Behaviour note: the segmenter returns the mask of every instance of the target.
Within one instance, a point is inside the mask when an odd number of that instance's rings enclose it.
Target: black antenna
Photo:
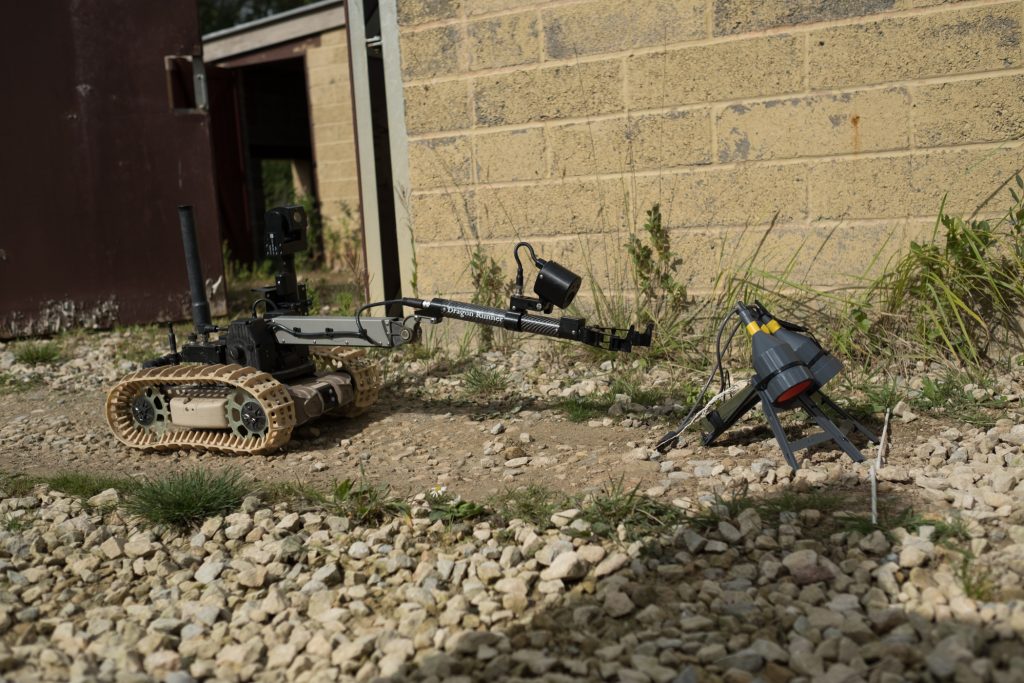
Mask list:
[[[178,209],[191,297],[191,312],[197,335],[206,335],[212,327],[211,311],[207,297],[199,253],[193,209],[192,205],[180,205]]]

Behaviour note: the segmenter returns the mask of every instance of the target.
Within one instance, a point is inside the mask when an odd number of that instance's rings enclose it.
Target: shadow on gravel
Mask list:
[[[956,680],[1005,682],[1024,680],[1024,614],[1019,603],[1024,596],[1019,577],[983,595],[965,596],[972,590],[954,543],[944,544],[932,526],[942,515],[907,517],[894,512],[914,505],[895,490],[886,491],[883,520],[898,520],[909,528],[870,528],[868,487],[852,472],[812,488],[803,481],[762,495],[724,497],[715,511],[692,517],[670,536],[641,548],[624,543],[604,559],[620,554],[621,569],[598,579],[593,568],[578,580],[552,581],[542,564],[519,572],[533,583],[531,597],[546,591],[549,603],[525,623],[448,637],[442,651],[407,666],[394,680],[498,680],[539,679],[551,681],[605,680],[630,682],[767,681],[811,680],[832,683]],[[485,588],[463,589],[470,605],[461,625],[473,628],[485,617],[525,603],[509,594],[495,598]],[[926,546],[929,533],[934,540],[917,559],[908,559],[900,548]],[[575,539],[576,549],[582,557],[587,540]],[[998,550],[985,556],[987,563],[1000,562]],[[547,536],[548,546],[559,544],[558,535]]]

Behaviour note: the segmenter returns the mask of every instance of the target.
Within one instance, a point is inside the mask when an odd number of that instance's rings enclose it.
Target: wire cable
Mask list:
[[[724,355],[728,351],[735,336],[740,327],[740,322],[738,319],[727,339],[724,349],[722,348],[720,335],[716,337],[716,355],[720,381],[720,392],[726,390],[726,379],[723,359]]]
[[[355,314],[355,320],[358,336],[368,342],[373,346],[384,347],[384,345],[378,343],[367,335],[361,323],[361,316],[363,312],[371,308],[394,305],[404,305],[404,299],[391,299],[381,301],[368,303],[360,307]]]
[[[696,418],[699,408],[706,408],[709,403],[704,405],[704,400],[710,386],[716,375],[721,371],[722,365],[721,337],[728,322],[732,316],[736,314],[735,309],[731,309],[723,318],[718,327],[716,335],[716,362],[689,412],[677,429],[663,436],[655,446],[655,450],[663,452],[668,446],[677,442],[680,434],[688,428]],[[734,331],[729,338],[729,344],[732,340]]]

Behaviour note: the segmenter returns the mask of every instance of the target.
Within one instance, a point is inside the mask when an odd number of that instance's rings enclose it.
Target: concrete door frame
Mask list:
[[[383,57],[387,111],[389,155],[391,163],[392,188],[377,188],[374,153],[368,56],[366,51],[368,40],[376,42],[377,36],[366,36],[365,0],[349,0],[346,4],[349,38],[350,66],[361,194],[361,204],[369,295],[371,301],[379,301],[386,297],[382,275],[386,263],[397,263],[403,296],[413,295],[414,258],[409,196],[409,166],[397,14],[397,0],[378,0],[380,26],[379,42]],[[391,227],[382,225],[379,207],[379,192],[393,192],[397,243],[397,253],[384,253],[382,231]]]

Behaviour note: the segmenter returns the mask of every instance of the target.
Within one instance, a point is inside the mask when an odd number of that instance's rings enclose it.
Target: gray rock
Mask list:
[[[550,566],[541,572],[540,577],[543,581],[564,580],[569,580],[582,578],[587,573],[587,566],[579,557],[577,553],[572,551],[562,553],[555,557]]]
[[[87,502],[90,506],[97,507],[108,507],[117,505],[120,500],[120,496],[117,490],[113,488],[109,488],[89,498]]]
[[[347,552],[349,556],[355,559],[360,560],[367,558],[371,553],[370,547],[365,542],[357,541],[350,545]]]
[[[611,616],[617,618],[625,616],[635,609],[635,605],[626,593],[618,591],[610,591],[606,596],[603,605],[605,611]]]
[[[194,576],[196,581],[204,585],[209,584],[218,578],[225,566],[223,562],[211,560],[207,560],[204,564],[197,569]]]

